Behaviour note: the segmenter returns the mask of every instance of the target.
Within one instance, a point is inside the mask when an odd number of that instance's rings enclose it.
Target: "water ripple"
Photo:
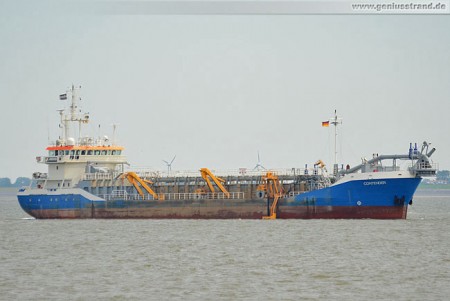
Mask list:
[[[450,245],[450,198],[421,198],[415,201],[407,220],[382,221],[374,220],[288,220],[263,221],[233,220],[228,221],[214,220],[30,220],[13,199],[0,201],[0,269],[0,300],[212,300],[350,300],[445,300],[450,293],[450,256],[448,252]]]

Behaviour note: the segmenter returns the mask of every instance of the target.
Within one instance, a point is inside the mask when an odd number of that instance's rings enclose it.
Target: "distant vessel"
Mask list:
[[[151,171],[131,172],[124,169],[128,163],[122,152],[124,148],[117,145],[106,136],[101,138],[85,137],[81,135],[82,125],[89,122],[89,113],[81,114],[78,105],[77,88],[72,87],[66,94],[60,95],[61,99],[67,99],[67,93],[71,93],[71,104],[69,110],[60,110],[62,134],[55,143],[47,147],[47,155],[36,157],[37,162],[48,165],[48,173],[33,173],[34,186],[20,188],[18,195],[20,206],[30,215],[36,218],[145,218],[168,219],[308,219],[317,218],[350,219],[370,218],[375,219],[405,219],[415,191],[423,176],[434,176],[437,168],[429,159],[435,150],[424,141],[420,151],[410,144],[408,153],[401,155],[377,155],[352,168],[334,165],[333,175],[328,175],[322,161],[317,161],[312,168],[294,168],[286,170],[256,171],[241,170],[227,173],[213,172],[207,168],[201,168],[198,174],[171,172],[169,167],[167,174]],[[400,170],[397,160],[410,160],[408,170]],[[78,125],[78,138],[70,137],[71,127]],[[338,122],[337,114],[323,125],[331,123],[337,127]]]

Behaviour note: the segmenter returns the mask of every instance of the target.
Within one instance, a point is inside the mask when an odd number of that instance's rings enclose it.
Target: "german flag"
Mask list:
[[[322,122],[322,127],[329,127],[329,121],[324,121],[326,122]]]

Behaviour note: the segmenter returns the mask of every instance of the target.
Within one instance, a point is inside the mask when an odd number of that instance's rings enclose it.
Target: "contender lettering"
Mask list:
[[[386,185],[386,181],[366,181],[362,183],[364,184],[363,185],[367,186],[376,185]]]

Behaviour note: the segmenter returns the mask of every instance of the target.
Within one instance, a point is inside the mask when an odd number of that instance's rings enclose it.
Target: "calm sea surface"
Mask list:
[[[22,211],[11,191],[0,190],[0,300],[450,300],[450,191],[419,190],[406,220],[279,220],[273,221],[249,220],[34,220]]]

